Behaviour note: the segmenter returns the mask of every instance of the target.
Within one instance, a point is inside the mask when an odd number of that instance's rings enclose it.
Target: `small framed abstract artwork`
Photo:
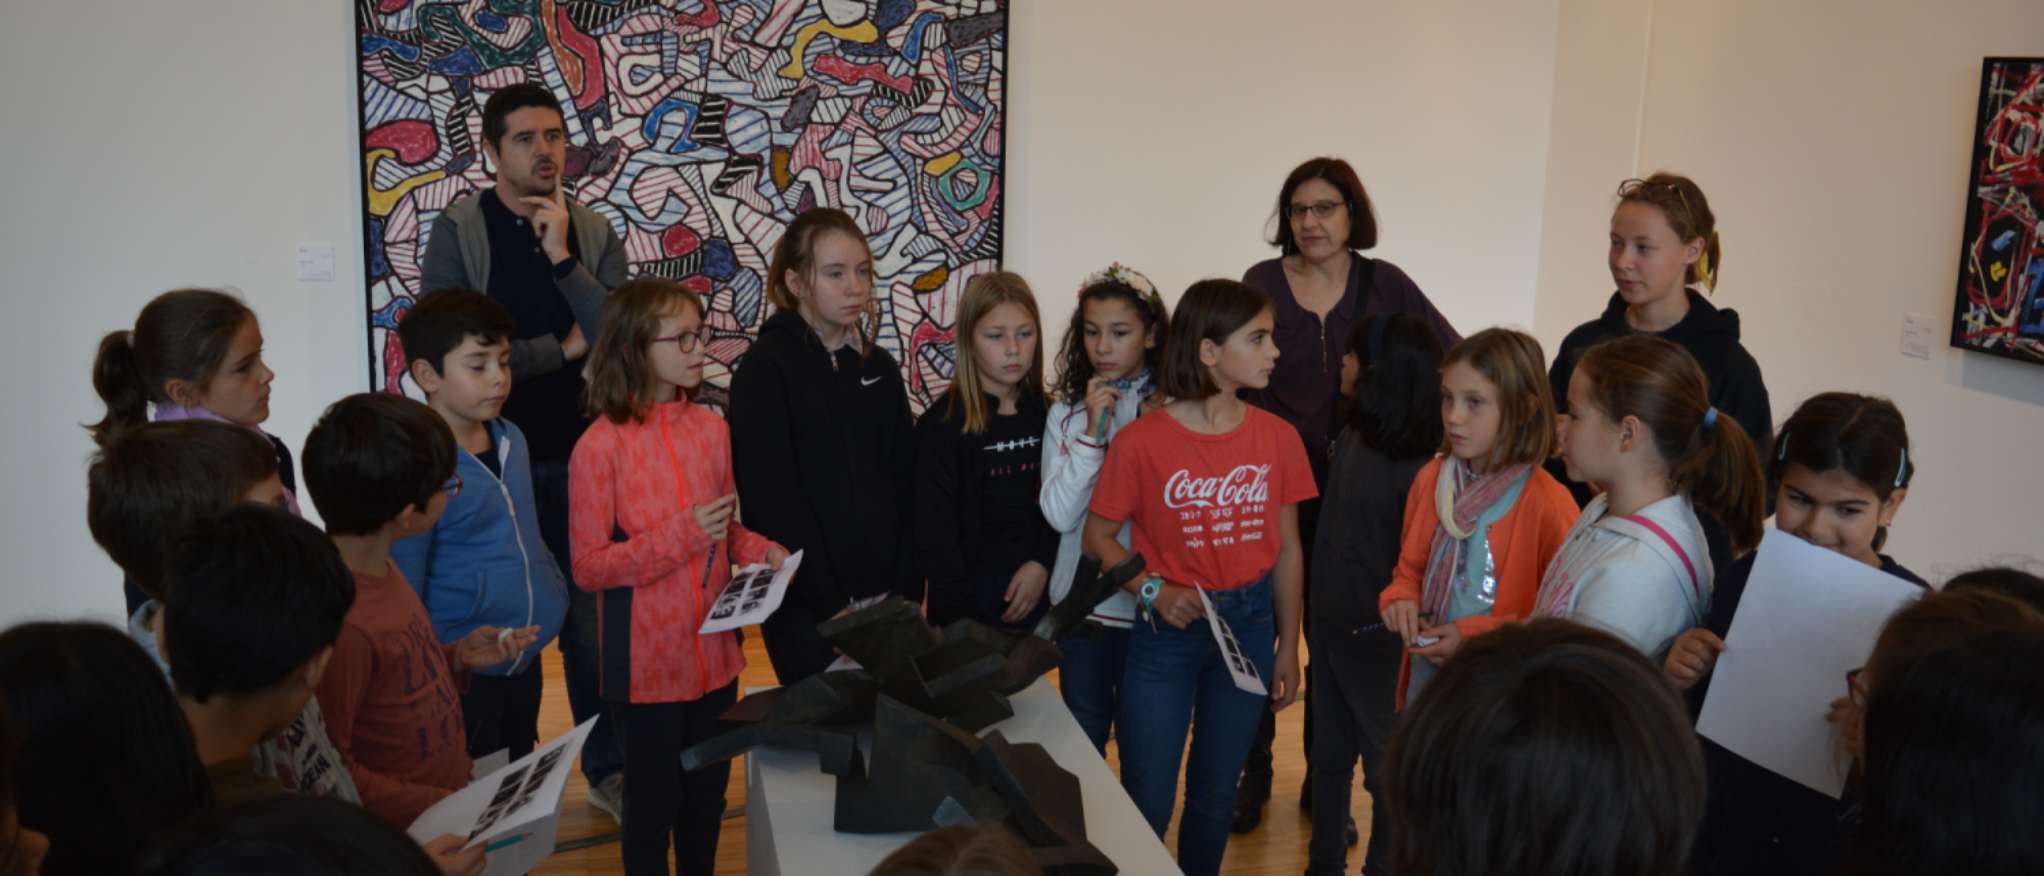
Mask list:
[[[1966,219],[1951,338],[1951,346],[2044,365],[2044,235],[2040,235],[2040,212],[2044,212],[2044,58],[1988,58],[1984,61],[1967,191]]]

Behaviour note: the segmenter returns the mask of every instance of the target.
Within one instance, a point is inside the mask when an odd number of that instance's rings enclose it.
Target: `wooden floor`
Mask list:
[[[1296,803],[1305,768],[1300,740],[1304,708],[1295,705],[1278,716],[1274,791],[1262,825],[1253,833],[1231,836],[1221,873],[1292,876],[1305,870],[1310,821]],[[589,848],[557,853],[532,873],[547,876],[576,876],[623,873],[618,844],[607,843]],[[561,843],[618,829],[608,816],[586,805],[586,785],[579,771],[571,774],[558,838]],[[540,739],[550,740],[572,728],[558,651],[550,648],[543,654],[546,691],[540,722]],[[725,821],[717,860],[719,875],[747,873],[743,817]],[[776,684],[756,627],[746,629],[745,650],[748,667],[741,678],[741,688]],[[728,806],[742,810],[744,804],[743,767],[733,769]],[[1369,827],[1368,802],[1357,784],[1353,810],[1364,831]],[[1361,866],[1361,846],[1350,849],[1350,869]],[[1176,852],[1176,820],[1165,840],[1166,849]],[[1119,770],[1112,742],[1107,755],[1110,767]]]

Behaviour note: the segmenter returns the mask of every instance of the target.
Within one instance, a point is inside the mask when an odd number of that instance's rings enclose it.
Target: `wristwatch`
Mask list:
[[[1147,619],[1152,610],[1153,601],[1160,595],[1163,579],[1154,575],[1147,576],[1140,586],[1138,595],[1141,607]]]

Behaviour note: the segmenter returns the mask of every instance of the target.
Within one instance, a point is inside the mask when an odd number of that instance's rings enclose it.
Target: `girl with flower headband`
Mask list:
[[[1061,536],[1049,586],[1052,605],[1068,595],[1080,554],[1087,508],[1112,436],[1165,400],[1156,390],[1155,369],[1168,334],[1168,317],[1153,283],[1143,274],[1117,263],[1086,277],[1079,290],[1079,304],[1063,342],[1061,381],[1050,409],[1043,445],[1042,480],[1039,502],[1044,516]],[[1098,641],[1072,637],[1057,642],[1066,659],[1060,668],[1060,692],[1075,718],[1102,755],[1113,725],[1130,630],[1136,611],[1134,596],[1123,592],[1095,609],[1091,617],[1104,628]],[[1116,538],[1125,548],[1130,542],[1130,525],[1124,524]]]
[[[1708,403],[1704,372],[1686,351],[1669,341],[1651,337],[1624,337],[1601,344],[1584,353],[1570,380],[1568,398],[1573,414],[1561,424],[1561,454],[1570,478],[1606,487],[1582,512],[1543,578],[1534,614],[1574,619],[1610,629],[1660,664],[1679,634],[1702,623],[1710,609],[1715,571],[1695,509],[1708,512],[1725,525],[1733,548],[1742,553],[1753,550],[1761,539],[1764,515],[1764,482],[1757,454],[1741,423]]]
[[[1881,552],[1889,526],[1904,501],[1916,471],[1903,414],[1886,398],[1836,392],[1817,395],[1805,401],[1783,425],[1766,462],[1767,478],[1775,490],[1775,527],[1811,543],[1862,562],[1928,590],[1928,583]],[[1740,873],[1816,873],[1837,871],[1839,853],[1860,801],[1852,795],[1841,801],[1802,786],[1704,739],[1703,745],[1711,795],[1691,870],[1697,876]],[[1703,624],[1678,636],[1664,663],[1664,673],[1688,698],[1692,714],[1699,714],[1713,670],[1758,554],[1746,554],[1721,572],[1715,582],[1712,606]]]
[[[1608,265],[1616,288],[1600,318],[1582,324],[1563,339],[1548,375],[1561,414],[1572,412],[1565,398],[1576,364],[1588,349],[1608,339],[1643,334],[1665,338],[1690,352],[1708,380],[1707,402],[1740,423],[1755,447],[1767,447],[1772,420],[1770,398],[1758,363],[1740,341],[1740,320],[1736,311],[1717,308],[1703,296],[1717,285],[1722,253],[1711,207],[1698,185],[1687,177],[1660,171],[1643,180],[1628,180],[1620,186],[1610,229]],[[1725,528],[1706,516],[1704,524],[1714,564],[1728,566],[1733,555],[1723,534]],[[1547,470],[1568,485],[1579,504],[1591,500],[1593,489],[1587,484],[1569,482],[1560,460],[1552,460]]]

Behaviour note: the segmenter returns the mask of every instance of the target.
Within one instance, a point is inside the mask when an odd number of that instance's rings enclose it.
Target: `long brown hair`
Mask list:
[[[1457,363],[1466,363],[1497,388],[1501,435],[1493,453],[1492,466],[1539,465],[1551,456],[1557,445],[1554,401],[1544,367],[1545,357],[1539,342],[1528,334],[1505,328],[1490,328],[1474,334],[1452,347],[1441,362],[1443,371]],[[1452,448],[1444,436],[1439,452],[1452,455]]]
[[[1018,389],[1039,401],[1045,400],[1042,329],[1038,307],[1028,284],[1019,274],[1007,270],[978,275],[968,282],[960,298],[954,339],[956,363],[954,377],[944,396],[945,418],[954,417],[959,406],[963,408],[965,434],[981,434],[993,412],[989,410],[985,392],[980,385],[977,365],[973,353],[973,337],[979,322],[1002,305],[1012,304],[1024,310],[1036,327],[1034,358]]]
[[[1614,339],[1589,348],[1576,365],[1589,384],[1589,401],[1615,423],[1634,416],[1650,431],[1656,451],[1667,462],[1670,485],[1696,505],[1716,517],[1725,527],[1736,551],[1742,554],[1758,546],[1764,525],[1766,486],[1756,449],[1741,425],[1727,413],[1710,414],[1707,377],[1686,349],[1659,337],[1639,335]]]
[[[97,444],[104,445],[116,430],[148,421],[148,403],[170,403],[165,387],[170,380],[182,380],[201,388],[210,380],[227,355],[236,334],[246,321],[254,318],[253,310],[233,295],[212,289],[188,288],[162,293],[144,306],[132,330],[115,331],[103,337],[94,363],[93,384],[108,409],[104,419],[87,427]]]
[[[816,251],[821,238],[830,233],[843,234],[857,241],[871,258],[871,248],[864,233],[847,213],[837,208],[817,207],[803,213],[790,223],[775,246],[768,268],[766,296],[776,308],[800,312],[799,298],[787,282],[787,275],[791,272],[804,278],[806,284],[813,288],[816,268]],[[860,334],[862,355],[872,349],[878,326],[878,299],[877,294],[870,295],[857,330]]]
[[[1692,179],[1660,170],[1644,180],[1629,180],[1620,186],[1618,204],[1641,203],[1659,208],[1682,244],[1701,240],[1702,258],[1690,265],[1686,283],[1703,285],[1707,292],[1715,289],[1721,258],[1721,248],[1713,214],[1701,189]]]
[[[643,276],[620,285],[607,296],[603,307],[600,328],[589,352],[589,370],[583,396],[583,414],[589,418],[604,417],[616,424],[641,423],[652,406],[653,390],[657,379],[648,351],[651,342],[658,336],[662,321],[685,307],[692,307],[699,317],[707,317],[704,305],[697,293],[671,280]],[[701,385],[685,388],[690,400],[699,396]]]

